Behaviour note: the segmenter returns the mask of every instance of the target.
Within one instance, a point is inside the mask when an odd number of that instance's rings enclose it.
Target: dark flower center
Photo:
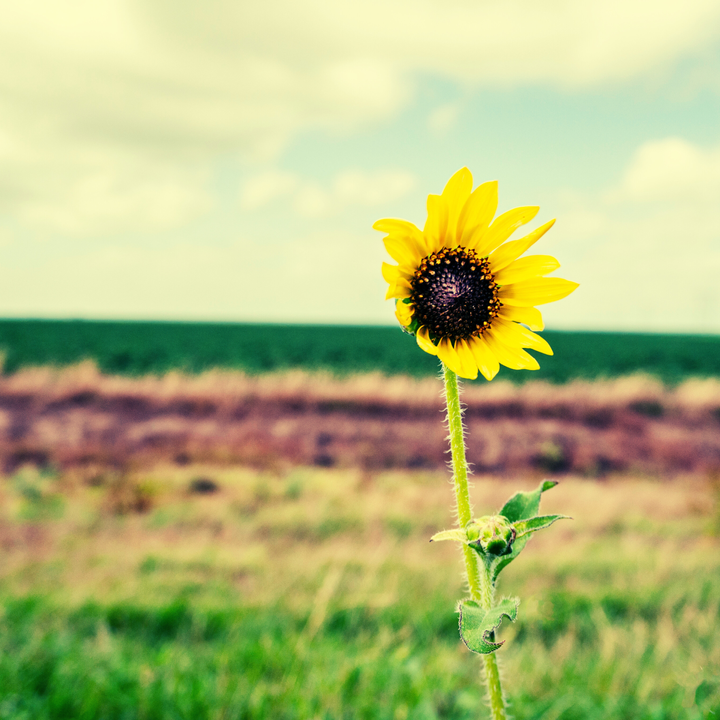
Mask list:
[[[415,316],[421,325],[427,326],[431,336],[436,342],[445,337],[453,340],[466,339],[478,335],[488,328],[501,307],[497,294],[497,286],[490,270],[487,258],[480,258],[475,251],[460,247],[450,249],[445,248],[433,253],[422,260],[411,281],[411,298],[415,311]]]

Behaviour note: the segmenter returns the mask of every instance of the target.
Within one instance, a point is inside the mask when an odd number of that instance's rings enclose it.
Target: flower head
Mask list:
[[[531,330],[543,330],[542,313],[534,306],[562,299],[579,285],[566,279],[545,277],[559,267],[558,260],[545,254],[521,257],[554,223],[554,219],[520,239],[508,241],[514,230],[535,218],[539,207],[521,207],[506,212],[493,220],[498,204],[497,182],[487,182],[472,190],[472,175],[466,167],[451,177],[441,195],[428,195],[427,220],[422,231],[409,221],[383,218],[372,227],[386,233],[385,248],[398,265],[383,263],[383,275],[389,286],[386,297],[396,299],[396,316],[404,330],[415,335],[421,349],[440,358],[445,365],[462,377],[476,378],[479,370],[489,381],[495,376],[501,364],[514,369],[539,369],[538,363],[524,348],[552,355],[549,344]]]

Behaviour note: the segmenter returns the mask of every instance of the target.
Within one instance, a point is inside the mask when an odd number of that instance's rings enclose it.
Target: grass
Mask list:
[[[451,489],[443,472],[363,472],[296,468],[285,475],[210,466],[164,467],[90,485],[71,474],[52,476],[26,468],[0,484],[0,592],[4,607],[0,621],[0,718],[299,718],[474,718],[487,716],[478,677],[481,663],[459,643],[454,603],[463,596],[456,547],[426,542],[431,533],[451,524]],[[716,536],[720,502],[715,479],[687,478],[661,484],[640,478],[618,477],[599,483],[570,478],[544,497],[545,510],[574,516],[534,538],[521,559],[502,574],[500,592],[522,597],[519,622],[499,632],[506,644],[499,652],[516,719],[709,719],[720,713],[720,539]],[[535,485],[536,476],[510,484],[478,476],[472,497],[478,510],[496,509],[510,492]],[[117,504],[117,496],[145,487],[145,504]]]
[[[292,369],[327,370],[341,375],[376,371],[388,375],[433,376],[437,374],[437,359],[417,350],[414,339],[394,327],[270,325],[202,323],[18,320],[0,320],[0,348],[5,354],[5,372],[14,372],[23,367],[48,364],[71,365],[92,358],[104,372],[129,375],[160,374],[176,369],[196,374],[213,368],[239,369],[254,374]],[[720,376],[720,336],[703,336],[624,333],[547,331],[544,335],[556,352],[553,357],[542,357],[540,371],[501,371],[501,376],[519,383],[531,378],[563,383],[576,378],[596,379],[643,372],[654,375],[667,383],[677,383],[689,377]]]

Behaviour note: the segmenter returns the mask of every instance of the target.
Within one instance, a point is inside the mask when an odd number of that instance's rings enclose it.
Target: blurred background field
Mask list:
[[[163,467],[124,475],[110,472],[87,482],[78,474],[21,469],[2,483],[2,615],[0,622],[1,718],[474,718],[484,716],[479,659],[470,655],[458,638],[454,603],[463,596],[456,547],[426,542],[436,529],[451,526],[451,488],[443,471],[383,472],[297,468],[281,473],[209,466]],[[717,479],[680,478],[671,483],[629,476],[598,483],[570,476],[544,498],[545,509],[574,516],[531,541],[524,557],[504,573],[499,592],[521,595],[519,622],[499,632],[507,644],[500,651],[516,718],[711,718],[720,708],[718,623],[720,614],[720,489]],[[476,475],[473,497],[477,508],[498,508],[508,493],[535,485],[537,476],[508,481]]]
[[[456,548],[427,542],[432,533],[453,524],[440,382],[418,370],[403,375],[403,357],[423,360],[410,339],[395,329],[46,322],[2,322],[7,365],[0,379],[0,718],[388,718],[477,718],[485,714],[479,663],[459,641],[454,603],[464,596]],[[720,386],[710,350],[719,338],[629,336],[620,344],[609,335],[556,333],[550,341],[584,349],[568,382],[465,383],[468,452],[475,471],[473,497],[478,514],[497,510],[507,496],[550,476],[561,483],[543,498],[544,510],[573,516],[533,539],[523,557],[503,574],[499,592],[522,597],[519,622],[501,629],[501,656],[515,718],[710,720],[720,709]],[[628,357],[636,374],[590,380],[614,374]],[[293,368],[276,360],[303,357]]]
[[[91,359],[105,373],[130,375],[161,374],[174,370],[196,373],[219,368],[239,370],[253,374],[300,369],[308,371],[324,370],[339,375],[374,372],[388,375],[437,376],[437,363],[434,357],[417,352],[415,340],[392,326],[287,325],[235,323],[149,322],[28,320],[0,319],[0,345],[6,374],[28,366],[46,365],[65,366]],[[690,377],[720,376],[720,336],[647,333],[555,331],[544,332],[556,355],[543,357],[539,371],[500,371],[500,378],[522,383],[530,379],[561,383],[574,379],[611,378],[641,372],[655,376],[667,383],[676,383]]]

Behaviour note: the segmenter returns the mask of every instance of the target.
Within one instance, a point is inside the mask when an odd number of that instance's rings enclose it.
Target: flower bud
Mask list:
[[[512,550],[512,545],[516,536],[515,530],[510,522],[505,517],[498,515],[486,516],[470,521],[465,528],[468,541],[470,545],[483,554],[501,556],[509,554]]]

